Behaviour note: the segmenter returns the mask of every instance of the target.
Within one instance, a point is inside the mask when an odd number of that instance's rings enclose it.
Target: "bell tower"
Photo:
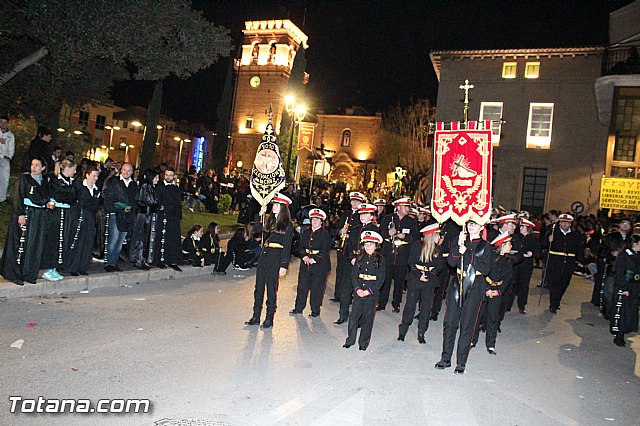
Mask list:
[[[234,167],[239,159],[243,164],[243,168],[250,168],[259,142],[268,122],[270,104],[272,108],[274,129],[279,129],[284,102],[294,59],[300,46],[306,49],[308,37],[289,20],[245,21],[244,35],[241,58],[235,64],[237,73],[234,105],[232,113],[231,136],[233,163]]]

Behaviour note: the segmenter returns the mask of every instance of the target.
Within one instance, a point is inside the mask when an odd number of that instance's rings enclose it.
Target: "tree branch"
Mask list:
[[[0,85],[4,84],[11,79],[21,71],[26,68],[36,63],[48,54],[48,49],[44,46],[39,49],[30,55],[25,57],[17,62],[14,66],[12,70],[0,76]]]

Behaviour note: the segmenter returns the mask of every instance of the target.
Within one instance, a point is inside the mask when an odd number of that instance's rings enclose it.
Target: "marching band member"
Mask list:
[[[529,286],[534,264],[534,259],[541,255],[541,249],[539,241],[533,234],[534,223],[523,217],[520,221],[520,233],[522,241],[522,262],[514,265],[512,282],[513,290],[510,294],[510,298],[507,302],[507,310],[510,310],[516,297],[518,298],[518,306],[520,314],[526,314],[525,308],[528,300]]]
[[[546,239],[549,243],[549,257],[546,274],[548,278],[550,297],[550,304],[549,311],[555,315],[560,307],[561,300],[569,284],[577,263],[581,263],[583,255],[582,240],[580,235],[576,232],[572,231],[571,227],[574,217],[568,214],[561,214],[558,218],[558,226],[553,226],[547,234]]]
[[[253,316],[244,324],[249,325],[256,325],[260,323],[265,291],[266,287],[267,298],[266,305],[267,311],[265,321],[261,324],[262,328],[272,328],[276,307],[277,292],[279,279],[286,274],[289,264],[293,235],[293,228],[289,208],[291,200],[283,194],[276,194],[272,201],[272,211],[264,226],[259,222],[254,228],[254,232],[264,232],[264,242],[257,265],[253,312]],[[259,216],[263,216],[266,210],[266,206],[262,206]]]
[[[407,332],[413,321],[417,303],[420,303],[418,319],[418,341],[422,344],[426,343],[424,336],[428,328],[433,298],[434,289],[438,282],[438,275],[446,266],[446,259],[440,253],[441,236],[439,224],[435,223],[424,227],[420,231],[423,237],[423,241],[415,241],[412,246],[409,258],[409,267],[410,271],[408,280],[407,295],[402,317],[402,321],[399,327],[399,333],[398,340],[403,341]]]
[[[358,208],[359,217],[358,224],[352,227],[349,232],[345,254],[347,261],[344,267],[345,275],[347,278],[347,285],[351,289],[351,271],[360,252],[361,247],[360,238],[362,232],[369,230],[377,232],[378,227],[373,221],[374,214],[376,209],[374,205],[363,203]],[[341,292],[340,297],[340,302],[339,319],[333,322],[338,325],[347,322],[349,315],[349,307],[352,301],[353,296],[353,292]]]
[[[342,287],[346,288],[347,293],[349,290],[349,277],[345,271],[345,266],[347,261],[345,252],[346,250],[349,230],[359,224],[358,208],[360,204],[366,201],[366,197],[361,192],[352,192],[349,194],[350,202],[350,209],[343,212],[340,217],[338,224],[340,243],[338,248],[337,257],[336,278],[334,288],[334,297],[329,300],[336,302],[340,302],[340,294]]]
[[[385,199],[383,198],[379,198],[375,200],[374,201],[373,203],[376,207],[376,211],[374,215],[374,220],[377,224],[381,224],[380,223],[385,214],[386,204],[387,204]]]
[[[356,257],[351,273],[351,282],[354,296],[353,307],[349,317],[348,336],[343,347],[348,348],[355,344],[358,328],[361,328],[358,341],[360,350],[366,350],[370,342],[373,324],[376,312],[376,307],[379,291],[384,281],[385,268],[384,264],[385,260],[375,249],[383,242],[381,235],[374,231],[366,231],[361,234],[360,239],[362,243],[363,251]]]
[[[491,265],[491,249],[488,243],[481,238],[482,225],[470,220],[467,224],[468,236],[466,232],[460,232],[457,244],[453,246],[448,260],[449,264],[457,269],[456,276],[447,290],[447,306],[443,330],[443,349],[440,361],[435,364],[435,368],[440,370],[450,367],[457,332],[460,327],[457,349],[457,365],[455,369],[456,375],[464,373],[480,308],[485,295],[485,276],[489,273]]]
[[[303,229],[299,246],[299,256],[301,260],[299,271],[295,307],[289,314],[301,314],[304,310],[309,293],[311,310],[310,317],[319,317],[327,278],[331,267],[329,255],[332,243],[330,233],[322,227],[327,215],[323,210],[316,208],[309,210],[310,227]]]
[[[380,292],[380,298],[377,310],[384,310],[388,301],[393,279],[393,295],[392,302],[393,312],[400,312],[400,308],[405,278],[408,271],[408,261],[411,244],[419,238],[416,219],[409,216],[411,200],[407,198],[402,198],[394,201],[397,212],[384,218],[380,226],[380,232],[384,239],[382,250],[385,260],[386,267],[385,276],[385,282]]]
[[[504,291],[506,287],[511,280],[512,270],[512,261],[510,253],[512,248],[512,235],[506,232],[493,239],[491,244],[495,249],[495,254],[491,266],[490,272],[486,278],[485,293],[485,302],[484,313],[486,329],[486,347],[488,352],[493,355],[497,354],[495,350],[495,345],[500,322],[500,311],[501,301],[504,296]]]
[[[434,292],[433,302],[431,312],[431,321],[437,321],[441,309],[444,296],[450,280],[453,279],[455,269],[447,264],[438,275],[438,281],[437,286]],[[443,258],[447,259],[450,253],[452,246],[455,245],[460,233],[460,227],[453,220],[449,219],[442,224],[440,234],[442,236],[443,240],[440,246],[440,251]]]

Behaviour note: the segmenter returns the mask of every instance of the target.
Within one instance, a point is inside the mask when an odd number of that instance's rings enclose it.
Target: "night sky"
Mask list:
[[[405,104],[412,98],[428,98],[435,103],[437,92],[437,80],[428,56],[430,50],[571,47],[606,45],[608,41],[608,14],[632,1],[494,1],[472,2],[434,1],[410,2],[390,1],[228,1],[194,0],[194,7],[215,23],[230,29],[236,50],[242,42],[242,30],[245,20],[290,19],[308,35],[307,71],[311,76],[307,90],[308,104],[315,111],[336,112],[353,105],[362,106],[370,112],[382,111],[399,102]],[[173,118],[215,124],[216,108],[221,96],[229,58],[224,58],[218,63],[186,80],[170,79],[165,84],[163,113]],[[146,105],[151,97],[152,85],[142,82],[117,83],[112,93],[116,104],[121,106]]]

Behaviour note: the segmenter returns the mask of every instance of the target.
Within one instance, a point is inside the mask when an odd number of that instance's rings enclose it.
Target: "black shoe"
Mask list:
[[[70,272],[69,274],[72,276],[79,276],[79,273],[75,272]]]
[[[365,351],[368,349],[365,347],[359,347],[359,350],[361,351]]]
[[[400,307],[397,305],[393,305],[392,307],[392,311],[395,313],[399,313],[400,311]]]
[[[151,270],[150,269],[147,265],[143,264],[139,265],[135,264],[137,265],[134,265],[137,269],[145,271]]]
[[[122,269],[117,265],[116,265],[113,267],[116,272],[122,272]]]
[[[78,271],[78,274],[82,276],[85,276],[90,275],[85,271]]]
[[[487,348],[488,353],[493,355],[497,355],[497,353],[495,349],[496,348],[491,347],[489,348]]]
[[[334,325],[335,324],[339,325],[345,323],[346,321],[345,319],[341,318],[337,319],[339,320],[334,321]]]
[[[525,309],[524,308],[520,308],[519,311],[520,314],[525,315],[526,313]]]
[[[214,271],[210,273],[213,275],[216,276],[225,276],[227,275],[225,271]]]
[[[437,321],[438,319],[438,314],[432,314],[430,318],[431,321]]]
[[[349,348],[353,345],[345,343],[343,346],[343,348]]]
[[[105,272],[111,273],[116,271],[115,267],[111,265],[108,265],[104,268]]]
[[[340,301],[339,298],[333,297],[335,298],[332,298],[328,299],[332,302],[334,302],[338,303]]]
[[[549,312],[553,314],[557,314],[557,308],[553,307],[550,307],[549,310]]]
[[[626,343],[623,336],[617,334],[613,341],[617,346],[624,347],[626,346]]]
[[[426,344],[426,342],[425,338],[423,334],[419,334],[417,339],[420,344]]]
[[[397,339],[399,341],[403,341],[405,340],[405,336],[403,335],[399,335]]]
[[[258,325],[260,322],[259,318],[252,317],[251,319],[245,322],[245,325]]]
[[[164,264],[159,264],[156,266],[160,269],[165,269],[168,267]]]
[[[178,265],[174,264],[175,265],[170,265],[170,267],[174,270],[178,272],[182,272],[182,270]]]
[[[497,328],[497,332],[500,333],[501,333],[501,329],[499,325]]]
[[[37,282],[35,280],[31,281],[33,280],[29,280],[25,279],[24,282],[31,284],[37,284]]]
[[[294,315],[298,314],[302,314],[302,311],[301,311],[294,309],[290,311],[289,314]]]
[[[314,318],[319,316],[321,314],[313,312],[309,314],[309,317],[314,317]]]
[[[454,372],[456,374],[460,374],[458,375],[464,374],[466,366],[463,364],[458,364],[455,369]]]
[[[446,368],[452,367],[451,366],[451,361],[447,360],[440,360],[439,362],[435,364],[435,368],[439,370],[443,370]]]
[[[265,329],[270,328],[273,326],[273,320],[271,319],[264,319],[266,320],[262,323],[261,328]]]
[[[383,306],[378,305],[376,308],[376,311],[384,311],[386,308]]]

